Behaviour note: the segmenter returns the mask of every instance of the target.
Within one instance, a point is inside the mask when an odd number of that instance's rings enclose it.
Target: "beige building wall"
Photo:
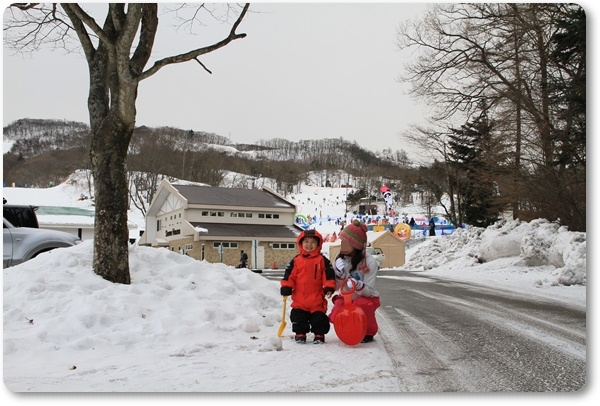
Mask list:
[[[398,267],[405,264],[405,243],[389,231],[383,233],[376,239],[371,242],[371,246],[382,250],[385,255],[385,259],[381,265],[382,268]]]
[[[369,243],[373,247],[380,248],[385,255],[385,259],[380,268],[398,267],[405,264],[405,243],[400,239],[388,231],[384,231]],[[329,257],[330,261],[334,261],[340,251],[340,243],[337,242],[329,246]]]
[[[285,269],[291,259],[299,253],[297,247],[293,249],[273,249],[268,246],[265,250],[265,268],[270,269],[274,267],[277,269]]]
[[[221,263],[235,267],[238,266],[241,250],[244,250],[248,255],[248,268],[252,267],[254,262],[253,257],[252,242],[248,241],[237,242],[238,248],[224,248],[221,253],[219,249],[214,247],[214,240],[209,240],[193,241],[193,237],[189,237],[176,240],[169,241],[168,249],[174,252],[182,253],[198,260],[205,260],[210,263]],[[264,248],[264,269],[284,269],[292,258],[298,254],[297,247],[292,249],[274,249],[269,241],[262,241],[257,244]],[[185,248],[191,246],[191,249]]]

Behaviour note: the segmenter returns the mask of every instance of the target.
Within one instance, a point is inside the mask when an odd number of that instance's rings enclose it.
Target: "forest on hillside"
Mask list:
[[[329,171],[332,175],[323,181],[322,186],[340,187],[352,181],[351,186],[361,190],[354,198],[379,195],[379,186],[385,184],[394,188],[398,199],[408,198],[418,182],[419,169],[412,166],[404,151],[383,151],[376,154],[342,138],[292,141],[282,139],[262,140],[255,144],[232,144],[227,138],[213,133],[199,132],[168,127],[152,128],[142,126],[135,129],[130,145],[127,163],[131,183],[145,195],[143,200],[150,200],[162,177],[202,183],[214,186],[221,186],[226,173],[233,172],[253,178],[269,178],[275,181],[274,188],[283,195],[291,193],[294,187],[307,180],[308,173],[312,171]],[[61,183],[77,169],[90,169],[88,152],[90,139],[89,129],[86,124],[54,120],[22,119],[4,127],[4,140],[12,143],[10,151],[4,154],[4,185],[44,187]],[[239,187],[247,187],[240,176]],[[349,174],[345,180],[339,172]]]
[[[275,179],[281,192],[304,180],[308,171],[343,170],[354,176],[365,175],[392,180],[406,178],[410,163],[404,151],[384,151],[376,154],[341,138],[331,139],[291,141],[282,139],[262,140],[255,144],[233,144],[226,138],[216,134],[168,127],[150,128],[142,126],[135,129],[130,145],[127,164],[129,171],[155,173],[215,186],[219,186],[226,171],[235,172],[255,177],[265,177]],[[3,128],[4,140],[12,143],[10,150],[4,154],[4,183],[44,187],[62,182],[74,169],[89,169],[89,159],[88,154],[90,135],[88,126],[82,123],[48,120],[21,119]]]

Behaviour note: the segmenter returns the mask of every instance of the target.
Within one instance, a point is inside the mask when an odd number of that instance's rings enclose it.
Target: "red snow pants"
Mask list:
[[[364,311],[367,323],[367,328],[366,335],[374,336],[378,331],[378,324],[375,316],[375,312],[380,306],[380,297],[364,297],[360,296],[352,302]],[[329,318],[330,322],[333,323],[337,312],[344,304],[344,300],[342,295],[336,295],[332,298],[333,306]]]

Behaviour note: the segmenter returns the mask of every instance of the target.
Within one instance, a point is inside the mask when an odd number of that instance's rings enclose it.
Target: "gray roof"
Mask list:
[[[191,222],[192,226],[206,229],[209,233],[201,235],[207,235],[211,237],[232,237],[249,238],[264,239],[275,238],[279,239],[283,238],[296,239],[303,229],[297,226],[273,225],[248,225],[217,223],[211,223]]]
[[[273,194],[261,189],[252,189],[230,188],[187,185],[172,185],[183,197],[187,199],[188,203],[196,205],[201,204],[210,205],[233,206],[242,206],[271,208],[296,208],[293,204]]]
[[[95,212],[93,208],[89,209],[74,207],[50,206],[39,206],[35,214],[42,215],[58,215],[63,216],[68,215],[72,216],[77,215],[82,216],[95,217]]]

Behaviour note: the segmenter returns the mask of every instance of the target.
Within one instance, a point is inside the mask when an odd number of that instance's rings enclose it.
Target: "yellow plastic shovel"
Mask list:
[[[285,320],[286,314],[286,310],[287,296],[283,296],[283,303],[282,320],[278,330],[277,336],[280,338],[287,324]]]

